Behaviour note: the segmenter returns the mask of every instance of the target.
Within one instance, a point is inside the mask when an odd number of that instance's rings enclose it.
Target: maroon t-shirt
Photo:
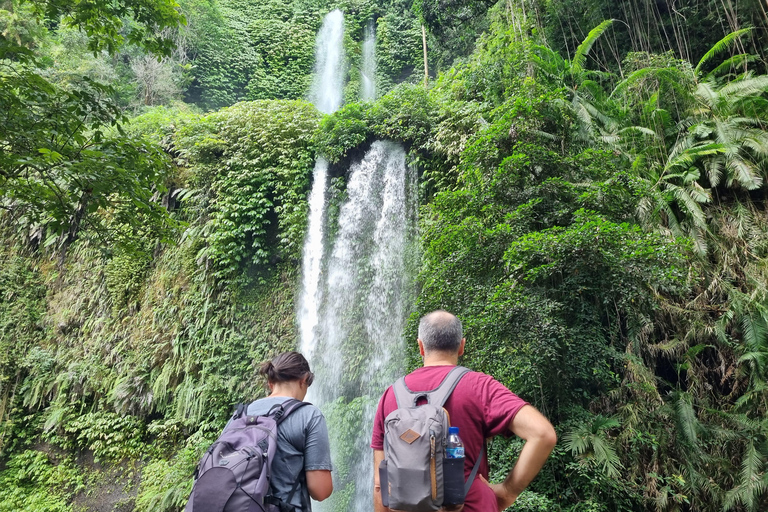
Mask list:
[[[527,403],[490,376],[477,372],[469,372],[460,381],[443,407],[449,412],[451,425],[459,427],[459,435],[465,445],[465,480],[469,475],[480,453],[484,440],[499,435],[511,435],[508,426],[519,410]],[[405,377],[406,386],[413,391],[428,391],[437,388],[453,366],[429,366],[417,369]],[[475,478],[466,498],[464,512],[488,512],[497,510],[496,498],[492,490],[478,478]],[[375,418],[371,446],[375,450],[383,450],[385,417],[397,408],[394,392],[391,385],[385,392],[380,400]],[[489,467],[486,453],[480,465],[479,474],[488,479]]]

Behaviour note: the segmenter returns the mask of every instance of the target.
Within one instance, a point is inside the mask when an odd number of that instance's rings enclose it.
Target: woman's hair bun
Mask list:
[[[304,379],[309,374],[311,374],[309,364],[302,354],[294,351],[280,353],[272,359],[261,364],[259,373],[265,376],[271,383]]]
[[[259,372],[262,375],[266,377],[269,381],[274,382],[276,379],[277,372],[275,367],[272,361],[269,360],[264,362],[260,365]]]

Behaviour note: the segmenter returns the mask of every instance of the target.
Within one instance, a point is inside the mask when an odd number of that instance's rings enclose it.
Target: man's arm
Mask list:
[[[329,497],[332,493],[333,489],[332,475],[330,470],[310,470],[305,473],[309,493],[312,498],[317,501],[322,501]]]
[[[379,465],[384,459],[384,450],[374,450],[374,487],[373,498],[374,512],[389,512],[389,508],[383,506],[381,494],[380,478],[379,473]]]
[[[557,438],[554,428],[546,418],[532,406],[526,405],[519,410],[509,425],[509,429],[516,435],[526,441],[513,468],[501,484],[489,484],[496,495],[499,511],[503,511],[513,503],[521,493],[540,471],[557,442]]]

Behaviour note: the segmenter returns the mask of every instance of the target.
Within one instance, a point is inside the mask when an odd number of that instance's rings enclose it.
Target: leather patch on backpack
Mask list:
[[[403,434],[399,437],[406,442],[406,443],[411,444],[417,440],[421,435],[411,429],[406,430]]]

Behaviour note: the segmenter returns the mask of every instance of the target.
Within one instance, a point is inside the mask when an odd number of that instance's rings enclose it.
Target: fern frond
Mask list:
[[[758,350],[765,341],[768,336],[768,327],[763,319],[759,317],[755,318],[754,316],[747,314],[742,316],[740,323],[741,330],[744,340],[746,346],[753,350]]]
[[[678,433],[684,441],[688,449],[698,451],[698,432],[700,429],[700,424],[693,408],[692,398],[688,393],[678,392],[674,398],[676,424]]]

